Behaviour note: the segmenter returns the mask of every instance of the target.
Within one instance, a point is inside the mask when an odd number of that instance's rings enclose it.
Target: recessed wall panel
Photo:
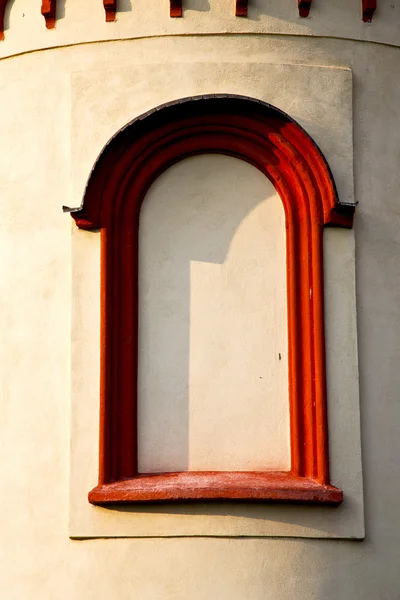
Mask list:
[[[139,341],[139,471],[146,472],[201,470],[289,470],[289,428],[285,225],[282,202],[268,179],[254,167],[237,159],[220,155],[205,155],[187,159],[169,169],[151,187],[143,203],[140,222]]]

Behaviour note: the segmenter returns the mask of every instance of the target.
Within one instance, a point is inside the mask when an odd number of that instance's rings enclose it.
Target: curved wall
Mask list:
[[[143,600],[214,597],[240,600],[273,598],[277,600],[389,599],[398,597],[398,549],[400,534],[397,500],[400,494],[398,416],[400,344],[400,238],[398,193],[400,182],[398,139],[400,94],[397,75],[400,62],[397,35],[400,9],[382,0],[371,25],[361,23],[358,1],[315,2],[309,19],[299,20],[293,0],[275,3],[260,0],[250,7],[248,20],[236,20],[226,12],[226,0],[190,1],[183,20],[170,20],[165,2],[126,1],[116,23],[104,24],[104,11],[97,1],[61,3],[61,15],[55,30],[45,30],[39,2],[15,0],[7,16],[9,27],[0,48],[0,127],[1,135],[0,254],[3,272],[0,282],[1,329],[0,360],[2,447],[1,473],[2,557],[1,581],[7,600],[25,598],[139,598]],[[225,65],[260,63],[313,65],[350,68],[353,76],[354,185],[358,205],[355,219],[357,306],[366,539],[362,541],[341,540],[250,538],[174,538],[70,540],[68,536],[69,456],[70,437],[78,423],[70,420],[71,370],[71,222],[60,206],[78,204],[88,169],[74,166],[75,150],[71,140],[71,77],[83,72],[97,74],[105,89],[113,88],[116,70],[140,65],[145,78],[145,65],[163,65],[173,96],[175,64],[216,62]],[[93,265],[93,278],[98,270],[97,248],[90,247],[90,233],[78,232],[87,242],[87,261]],[[297,118],[297,98],[290,96],[291,116]],[[95,129],[84,134],[101,148]],[[221,68],[221,87],[233,87]],[[80,89],[80,103],[92,92],[83,85]],[[137,79],[139,101],[144,81]],[[337,122],[337,142],[340,149],[341,131]],[[188,74],[187,86],[197,86]],[[120,111],[117,103],[108,111]],[[83,278],[76,283],[86,289]],[[130,102],[123,94],[120,102]]]

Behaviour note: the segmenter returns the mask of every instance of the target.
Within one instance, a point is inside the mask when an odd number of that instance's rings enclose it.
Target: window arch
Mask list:
[[[315,144],[299,125],[278,109],[254,99],[229,95],[211,95],[184,99],[161,106],[137,118],[117,134],[103,150],[89,178],[82,207],[71,214],[79,228],[101,230],[102,311],[101,320],[101,385],[99,485],[88,494],[90,502],[98,504],[184,500],[212,500],[218,499],[291,501],[339,504],[343,498],[342,491],[330,484],[329,473],[324,334],[322,237],[324,226],[352,227],[354,207],[339,203],[331,174],[323,156]],[[283,201],[286,225],[287,291],[291,468],[289,472],[197,472],[150,474],[138,474],[137,462],[138,269],[138,238],[140,207],[147,191],[155,179],[170,166],[186,157],[205,153],[220,153],[239,158],[255,166],[271,180]]]

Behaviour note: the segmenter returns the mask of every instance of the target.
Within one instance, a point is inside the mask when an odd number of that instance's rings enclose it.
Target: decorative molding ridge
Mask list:
[[[364,22],[371,22],[372,20],[373,15],[377,7],[377,0],[362,0],[362,18]]]
[[[103,3],[105,11],[105,18],[106,22],[112,22],[116,20],[117,2],[117,0],[103,0]]]
[[[247,17],[248,4],[248,0],[235,0],[235,16],[242,17]]]
[[[183,0],[170,0],[170,17],[182,17],[183,15]]]
[[[0,0],[0,40],[4,40],[4,17],[6,8],[8,1],[9,0]]]
[[[302,17],[308,17],[311,6],[312,0],[298,0],[298,4],[299,16]]]
[[[51,29],[55,28],[56,20],[56,6],[57,0],[42,0],[41,14],[45,17],[46,28]]]

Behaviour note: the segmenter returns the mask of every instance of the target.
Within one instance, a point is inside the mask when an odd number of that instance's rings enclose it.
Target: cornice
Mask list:
[[[41,12],[45,19],[45,24],[48,29],[52,29],[56,26],[57,16],[57,0],[42,0],[41,8]],[[372,19],[378,4],[378,0],[362,0],[361,6],[360,17],[364,22],[369,23]],[[118,11],[118,0],[96,0],[102,2],[105,13],[105,22],[112,22],[117,19]],[[249,12],[252,8],[252,0],[234,0],[233,9],[233,14],[237,17],[247,18]],[[169,7],[169,15],[173,18],[179,18],[184,17],[185,4],[184,0],[169,0],[169,3],[165,0],[166,8]],[[0,0],[0,40],[4,40],[5,21],[5,17],[7,6],[11,6],[10,0]],[[312,4],[312,0],[297,0],[297,10],[300,17],[305,18],[309,16]],[[295,0],[293,0],[293,11],[296,11],[296,7]],[[323,8],[323,0],[320,7]],[[90,27],[90,21],[87,26]]]

